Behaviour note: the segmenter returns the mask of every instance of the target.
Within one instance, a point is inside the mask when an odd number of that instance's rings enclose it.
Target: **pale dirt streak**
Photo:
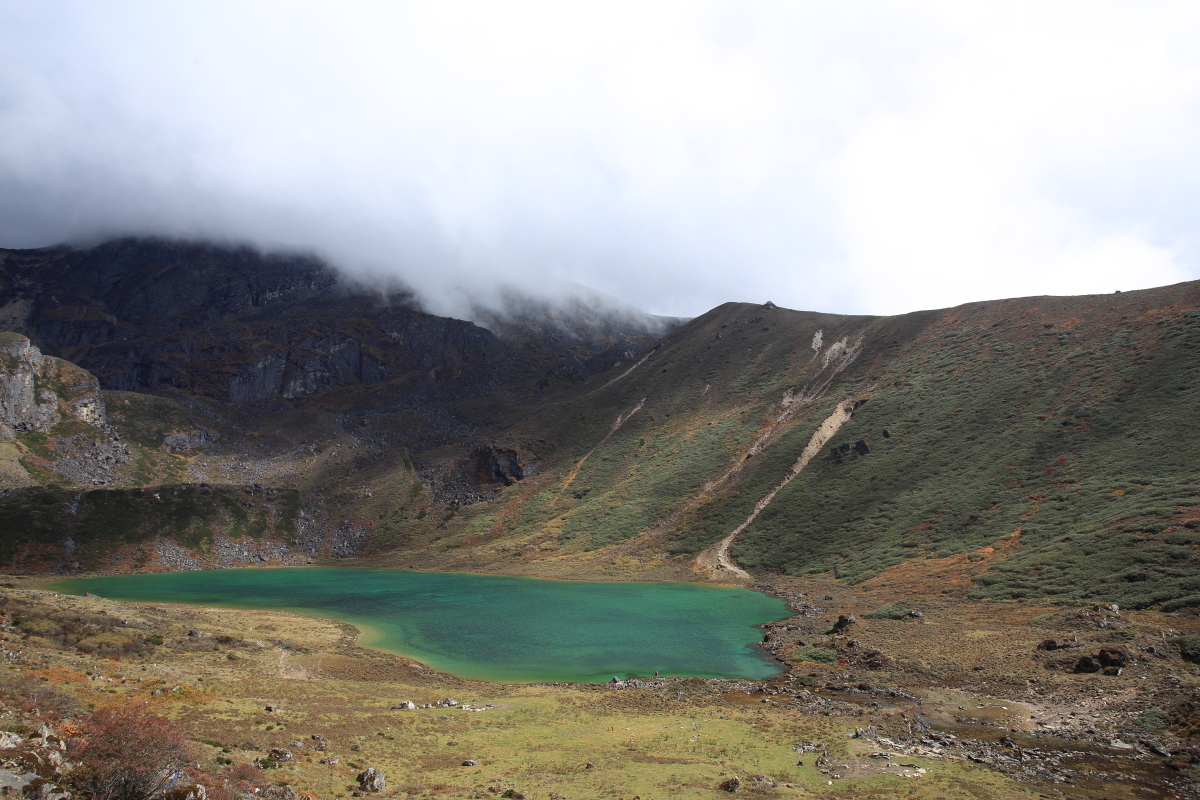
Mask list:
[[[602,388],[606,388],[627,376],[638,367],[645,363],[655,351],[653,350],[624,372],[606,383]]]
[[[824,395],[834,378],[853,362],[862,351],[864,337],[860,334],[853,339],[845,337],[831,347],[819,372],[808,384],[796,391],[788,389],[780,400],[779,409],[766,423],[762,432],[723,475],[705,484],[701,491],[648,529],[622,544],[603,552],[595,561],[606,560],[625,553],[677,525],[684,515],[710,497],[716,489],[743,471],[748,461],[760,454],[777,438],[784,426],[790,422],[801,409]]]
[[[597,450],[627,421],[644,406],[647,398],[643,397],[634,408],[626,413],[619,414],[616,419],[603,438],[586,454],[574,465],[565,478],[558,494],[560,498],[572,481],[573,481],[588,458]]]
[[[699,553],[693,560],[694,567],[707,571],[711,577],[727,580],[750,580],[751,576],[735,564],[729,556],[730,548],[739,536],[771,502],[778,492],[794,479],[821,450],[846,421],[850,419],[858,404],[854,399],[847,399],[838,404],[837,409],[821,423],[796,461],[785,475],[782,481],[757,502],[751,514],[727,536]]]

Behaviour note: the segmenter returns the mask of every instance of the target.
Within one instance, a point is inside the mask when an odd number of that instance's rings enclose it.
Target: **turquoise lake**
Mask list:
[[[747,589],[684,583],[588,582],[469,574],[306,567],[300,568],[209,570],[72,579],[50,584],[57,591],[81,596],[86,592],[121,601],[177,603],[219,607],[281,610],[352,623],[362,629],[361,645],[409,656],[437,670],[461,677],[503,682],[596,682],[654,675],[766,678],[779,672],[778,665],[752,644],[762,639],[755,625],[789,616],[785,602]]]

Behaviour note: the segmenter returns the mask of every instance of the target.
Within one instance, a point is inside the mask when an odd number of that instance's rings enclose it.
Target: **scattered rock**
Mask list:
[[[270,758],[275,761],[281,763],[292,760],[293,756],[291,752],[284,748],[272,748],[269,752]]]
[[[412,710],[417,708],[416,704],[411,701],[403,701],[390,707],[393,710]]]

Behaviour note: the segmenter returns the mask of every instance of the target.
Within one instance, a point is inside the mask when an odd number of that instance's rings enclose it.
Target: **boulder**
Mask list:
[[[856,617],[852,615],[839,615],[838,619],[833,626],[833,630],[839,632],[845,630],[857,621]]]
[[[284,748],[272,748],[269,752],[269,757],[273,760],[280,763],[292,760],[293,756],[291,752]]]
[[[467,759],[462,762],[462,766],[467,767],[477,766],[479,762],[475,759]]]
[[[1113,647],[1106,647],[1100,649],[1096,657],[1099,662],[1103,667],[1120,668],[1127,666],[1129,659],[1128,653],[1124,649]]]
[[[7,731],[0,731],[0,749],[11,749],[20,745],[23,740],[19,734]]]
[[[186,784],[184,785],[176,785],[166,790],[160,795],[163,800],[207,800],[207,792],[204,786],[196,784]]]
[[[411,701],[403,701],[392,706],[391,705],[391,709],[396,710],[411,710],[416,709],[416,704]]]
[[[1075,673],[1095,673],[1101,670],[1102,666],[1098,660],[1092,656],[1083,656],[1076,661],[1072,671]]]
[[[357,780],[362,790],[366,792],[378,793],[383,791],[386,787],[386,782],[384,774],[378,769],[372,767],[359,774]]]
[[[740,791],[742,788],[742,781],[738,776],[734,776],[719,784],[718,788],[724,791],[732,793]]]

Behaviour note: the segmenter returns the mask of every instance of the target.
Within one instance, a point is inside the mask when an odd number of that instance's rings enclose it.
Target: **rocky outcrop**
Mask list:
[[[357,780],[362,791],[373,793],[383,792],[386,787],[386,782],[384,774],[378,768],[369,768],[357,776]]]
[[[23,334],[0,332],[0,440],[13,440],[17,432],[46,431],[64,419],[72,418],[101,430],[107,428],[107,418],[97,379],[85,370],[60,359],[45,355]]]
[[[507,448],[490,446],[479,448],[474,455],[474,475],[478,483],[485,486],[498,485],[509,486],[531,475],[536,471],[539,462],[534,454]]]

